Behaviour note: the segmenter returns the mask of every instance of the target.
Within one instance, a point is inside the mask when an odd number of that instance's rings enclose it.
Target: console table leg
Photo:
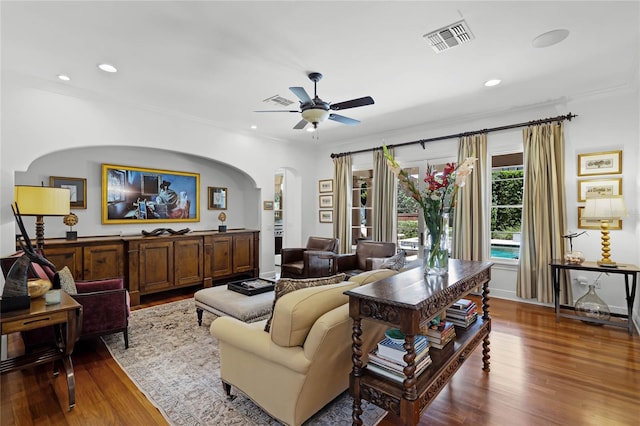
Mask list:
[[[357,318],[353,318],[352,339],[352,361],[353,365],[352,374],[352,379],[354,383],[353,390],[354,388],[352,412],[352,425],[362,426],[362,421],[360,417],[362,414],[360,388],[359,380],[362,375],[362,352],[361,348],[362,344],[361,335],[362,335],[361,320],[358,316]]]
[[[75,407],[75,380],[73,367],[71,357],[69,356],[64,356],[62,359],[66,374],[68,388],[69,406],[69,412]]]
[[[483,321],[490,321],[489,302],[489,286],[487,281],[483,285],[482,299]],[[483,340],[482,346],[483,348],[482,352],[483,354],[483,370],[489,372],[490,370],[490,357],[489,353],[490,351],[490,347],[489,334]]]

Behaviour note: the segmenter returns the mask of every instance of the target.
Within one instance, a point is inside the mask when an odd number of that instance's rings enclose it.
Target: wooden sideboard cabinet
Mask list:
[[[224,281],[236,276],[259,277],[259,230],[234,229],[223,233],[216,231],[195,231],[183,235],[135,236],[86,237],[71,241],[60,239],[45,239],[45,255],[59,270],[67,265],[77,280],[93,280],[119,277],[123,277],[130,294],[132,306],[139,304],[141,296],[189,286],[200,285],[211,288],[218,281]]]

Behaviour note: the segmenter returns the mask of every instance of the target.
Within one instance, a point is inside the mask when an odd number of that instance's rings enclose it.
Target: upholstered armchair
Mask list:
[[[365,271],[373,270],[380,263],[380,260],[394,256],[396,253],[396,244],[391,242],[387,242],[364,240],[359,240],[355,253],[347,254],[341,254],[336,256],[336,273],[344,273],[351,277]]]
[[[264,331],[265,322],[245,323],[232,317],[221,317],[214,320],[210,328],[211,334],[219,340],[220,373],[225,391],[231,397],[232,386],[240,390],[269,414],[287,425],[300,425],[328,403],[347,389],[349,385],[349,375],[352,369],[352,321],[349,315],[348,297],[342,293],[356,286],[357,282],[340,283],[300,289],[282,296],[275,303],[270,332]],[[385,325],[362,320],[363,351],[366,355],[384,335]],[[386,271],[387,275],[396,272]]]
[[[80,339],[90,338],[119,332],[123,333],[125,348],[128,348],[128,321],[130,310],[130,299],[122,278],[115,278],[92,281],[74,281],[75,293],[71,291],[70,296],[82,305],[83,316]],[[54,288],[60,288],[60,279],[73,280],[68,270],[60,271],[57,277],[55,272],[44,266],[32,263],[29,275],[34,278],[46,279],[52,282]],[[26,349],[54,340],[53,328],[49,327],[27,332],[22,335]],[[1,259],[2,269],[5,277],[13,263],[22,253],[17,253],[16,255]]]
[[[305,248],[285,248],[281,249],[281,277],[292,278],[302,278],[323,277],[330,276],[335,274],[334,254],[337,253],[339,245],[339,239],[335,238],[313,237],[308,238],[307,244]]]

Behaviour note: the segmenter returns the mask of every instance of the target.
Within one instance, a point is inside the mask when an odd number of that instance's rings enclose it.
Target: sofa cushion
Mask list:
[[[339,274],[328,277],[302,279],[282,278],[277,281],[274,289],[275,297],[274,299],[272,313],[265,326],[265,331],[270,332],[271,323],[273,316],[273,310],[275,310],[275,305],[279,298],[293,291],[305,288],[335,284],[345,281],[345,274]]]
[[[354,282],[358,284],[358,285],[362,285],[374,282],[394,275],[398,273],[397,271],[390,269],[377,269],[363,272],[349,278],[349,282]]]
[[[344,292],[356,286],[356,283],[342,282],[337,284],[324,285],[319,287],[304,288],[287,294],[280,298],[275,308],[272,320],[271,333],[271,340],[276,344],[283,347],[302,346],[308,334],[317,319],[329,311],[349,302]]]
[[[74,278],[71,272],[67,266],[66,266],[55,274],[58,274],[61,289],[65,291],[67,294],[74,295],[78,293]]]
[[[405,261],[406,251],[402,250],[391,257],[385,259],[381,265],[379,269],[389,269],[393,270],[398,271],[404,267]]]

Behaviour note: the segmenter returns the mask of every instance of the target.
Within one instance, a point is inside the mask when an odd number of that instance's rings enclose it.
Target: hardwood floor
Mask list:
[[[567,319],[556,322],[551,308],[491,298],[492,331],[491,336],[491,372],[482,372],[481,348],[477,349],[421,417],[420,425],[636,425],[640,416],[640,336],[629,337],[624,329],[591,325]],[[1,422],[3,426],[18,425],[167,425],[159,412],[135,386],[113,360],[100,340],[78,343],[73,356],[76,378],[76,406],[71,412],[67,411],[67,395],[65,377],[52,377],[50,366],[10,373],[1,376]],[[190,297],[192,293],[173,294],[169,299],[147,299],[139,308]],[[19,337],[11,336],[9,351],[20,351]],[[380,424],[385,426],[398,424],[388,415]]]

